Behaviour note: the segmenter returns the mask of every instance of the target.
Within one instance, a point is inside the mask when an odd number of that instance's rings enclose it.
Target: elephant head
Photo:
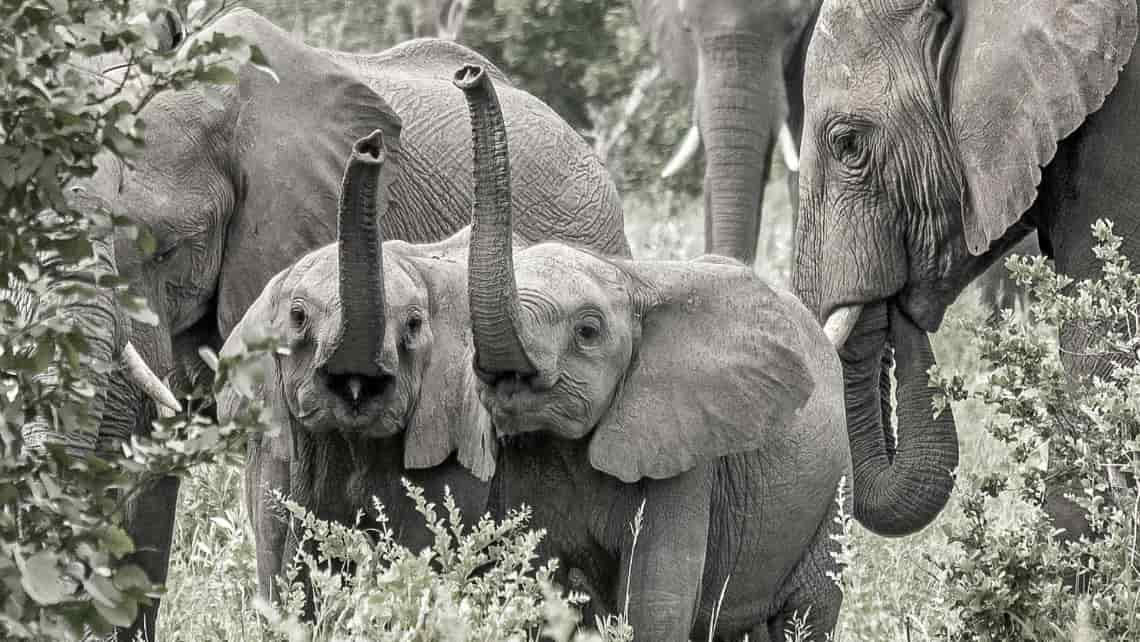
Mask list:
[[[802,54],[820,0],[638,0],[635,5],[640,23],[666,71],[674,79],[694,89],[694,126],[675,158],[667,166],[665,175],[675,172],[703,141],[706,153],[705,192],[707,252],[731,256],[751,265],[755,258],[762,201],[772,150],[780,132],[790,130],[782,144],[786,157],[794,157],[800,131]]]
[[[467,92],[472,109],[476,142],[477,192],[468,263],[470,311],[479,394],[498,435],[543,431],[571,440],[589,437],[589,460],[595,468],[627,482],[676,476],[706,460],[756,448],[763,431],[785,424],[811,395],[815,384],[799,351],[800,340],[788,310],[795,302],[776,293],[738,262],[720,257],[689,262],[641,262],[610,258],[558,243],[538,244],[512,256],[509,169],[505,135],[491,82],[479,68],[467,66],[457,74],[457,84]]]
[[[200,87],[159,94],[139,114],[146,124],[143,147],[129,164],[109,156],[100,158],[92,182],[97,191],[129,219],[150,229],[155,238],[156,252],[144,256],[129,239],[120,239],[115,248],[120,270],[135,293],[146,297],[160,321],[157,327],[135,324],[131,338],[148,364],[162,377],[174,370],[173,339],[197,332],[199,344],[225,337],[271,277],[294,258],[323,243],[315,242],[327,234],[325,223],[336,199],[345,144],[379,128],[395,142],[401,126],[397,116],[376,93],[317,49],[307,47],[253,12],[238,9],[221,17],[204,32],[183,43],[179,38],[159,38],[185,48],[216,33],[240,36],[258,45],[272,64],[276,78],[248,64],[238,70],[238,83],[218,91]]]
[[[796,291],[823,323],[844,360],[854,472],[855,516],[873,531],[891,535],[911,533],[933,520],[948,499],[957,460],[955,425],[948,413],[934,420],[924,374],[933,360],[925,333],[938,329],[946,309],[967,283],[1030,229],[1023,216],[1034,201],[1042,167],[1051,161],[1058,144],[1105,101],[1131,51],[1137,35],[1137,6],[1132,0],[1032,1],[891,0],[874,4],[857,0],[824,0],[809,48],[804,93],[807,108],[801,152],[800,205],[793,284]],[[894,346],[899,369],[899,437],[896,451],[889,424],[887,345]]]
[[[265,401],[274,425],[284,430],[285,458],[299,465],[311,457],[297,444],[309,435],[336,432],[349,439],[379,440],[403,434],[403,466],[422,469],[438,465],[456,449],[455,439],[466,428],[479,422],[479,411],[465,363],[469,343],[462,257],[466,254],[467,231],[435,244],[414,245],[399,241],[382,242],[380,230],[392,170],[385,169],[388,140],[379,130],[356,142],[345,172],[338,214],[338,242],[309,253],[271,280],[230,336],[221,354],[234,355],[255,338],[274,332],[286,342],[288,353],[265,358],[265,376],[254,396]],[[217,396],[220,419],[232,417],[242,408],[246,398],[229,386]]]

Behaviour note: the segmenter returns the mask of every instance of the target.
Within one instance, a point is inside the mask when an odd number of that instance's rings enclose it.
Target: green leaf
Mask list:
[[[33,555],[24,562],[21,569],[21,584],[27,595],[40,605],[51,605],[60,603],[72,595],[75,587],[74,582],[64,575],[58,563],[58,558],[55,552],[48,550],[44,550]]]
[[[195,80],[212,84],[237,84],[238,80],[238,76],[230,69],[226,65],[216,64],[205,68],[195,73],[193,77]]]

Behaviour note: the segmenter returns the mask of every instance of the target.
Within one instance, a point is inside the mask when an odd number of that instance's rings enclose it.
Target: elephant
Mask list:
[[[1140,66],[1129,63],[1137,35],[1136,0],[1054,0],[967,2],[944,0],[892,0],[876,3],[847,0],[824,0],[808,52],[804,85],[805,121],[799,190],[801,207],[793,265],[792,287],[825,327],[844,364],[848,423],[854,470],[854,516],[870,530],[890,537],[911,534],[933,521],[951,496],[958,459],[957,427],[949,410],[934,419],[925,374],[934,357],[926,347],[914,355],[898,355],[898,344],[922,342],[941,325],[948,305],[989,265],[1033,230],[1059,272],[1080,279],[1096,277],[1099,268],[1092,252],[1091,222],[1101,217],[1116,221],[1118,230],[1135,230],[1140,186],[1134,179],[1138,121],[1134,106],[1140,98]],[[899,379],[897,444],[892,433],[888,370],[892,360],[919,380]],[[1071,328],[1062,329],[1063,353],[1080,355],[1085,338]],[[1127,237],[1121,250],[1134,260],[1140,256],[1140,237]],[[1105,366],[1065,358],[1075,376]]]
[[[634,4],[641,30],[650,41],[661,65],[671,78],[694,90],[693,126],[662,173],[666,178],[679,171],[704,143],[706,158],[704,182],[705,223],[705,252],[734,257],[751,266],[756,258],[764,189],[767,182],[772,152],[778,139],[794,183],[803,111],[801,87],[804,57],[821,0],[637,0]],[[796,191],[791,189],[793,210]]]
[[[527,503],[533,510],[532,524],[547,531],[538,553],[579,570],[613,611],[624,603],[637,640],[711,639],[710,628],[722,639],[784,640],[784,625],[794,613],[806,617],[819,639],[835,625],[842,594],[828,574],[837,570],[832,553],[843,482],[850,477],[840,363],[811,313],[789,292],[773,288],[737,260],[713,255],[690,261],[634,261],[559,242],[543,242],[512,254],[512,207],[506,138],[489,73],[471,64],[457,72],[456,82],[478,107],[475,130],[479,179],[467,271],[476,392],[492,420],[469,427],[483,433],[459,440],[459,461],[493,472],[491,504],[498,512]]]
[[[199,345],[218,348],[273,276],[301,256],[335,240],[335,214],[344,150],[376,128],[400,146],[392,150],[393,181],[384,234],[389,238],[423,244],[444,239],[469,223],[473,189],[470,138],[464,103],[449,82],[455,66],[473,61],[488,66],[501,84],[506,116],[516,137],[514,168],[522,189],[515,204],[527,214],[519,219],[518,234],[529,240],[566,237],[608,252],[628,254],[620,199],[610,175],[582,138],[540,100],[517,88],[480,55],[454,42],[419,38],[370,56],[308,47],[252,11],[239,9],[223,14],[202,33],[186,39],[172,13],[162,19],[169,37],[158,39],[180,48],[216,33],[237,35],[258,46],[273,68],[272,76],[252,63],[240,66],[237,83],[220,91],[197,88],[157,95],[142,110],[144,146],[130,164],[102,157],[90,184],[129,219],[152,229],[157,251],[143,256],[131,241],[117,238],[115,251],[120,271],[135,293],[146,297],[160,320],[158,327],[134,325],[129,339],[153,371],[184,389],[194,379],[211,376],[198,357]],[[154,582],[165,581],[179,480],[170,477],[132,504],[127,526],[139,549],[139,562]],[[152,414],[141,402],[117,417],[114,429],[147,434]],[[145,610],[136,627],[153,632],[157,604]]]
[[[56,309],[54,314],[84,335],[92,368],[87,375],[94,393],[88,409],[88,417],[98,429],[98,433],[56,432],[47,417],[36,415],[26,421],[21,431],[24,447],[38,450],[55,444],[75,459],[118,452],[128,436],[106,429],[105,415],[109,417],[123,410],[124,396],[115,394],[118,389],[109,385],[108,366],[118,365],[124,380],[153,400],[166,412],[181,411],[179,402],[154,372],[150,370],[128,338],[130,327],[126,312],[119,306],[113,287],[103,286],[101,280],[118,274],[114,254],[114,243],[105,230],[93,228],[89,235],[92,253],[89,260],[68,268],[69,276],[50,285],[41,297],[19,281],[11,280],[8,288],[0,288],[0,301],[10,304],[20,324],[28,326],[40,323],[46,311]],[[68,206],[77,211],[90,214],[111,212],[109,204],[79,185],[73,185],[64,191]],[[93,289],[89,297],[79,300],[70,292],[76,281],[90,284]],[[58,373],[51,367],[33,377],[46,384],[56,380]],[[46,255],[41,257],[46,265],[58,259]]]
[[[252,338],[272,333],[284,339],[290,354],[263,358],[265,375],[252,394],[266,403],[276,435],[253,434],[249,437],[244,492],[255,533],[260,595],[271,600],[275,582],[298,549],[298,540],[288,521],[275,511],[268,491],[279,491],[323,519],[353,525],[357,512],[370,507],[373,496],[382,500],[389,526],[403,545],[415,551],[432,544],[433,536],[400,485],[404,477],[438,499],[447,486],[464,515],[477,516],[486,509],[488,484],[451,457],[464,425],[486,419],[473,396],[462,394],[470,370],[463,361],[470,341],[464,292],[467,228],[441,242],[424,245],[381,239],[393,167],[382,168],[399,144],[378,130],[354,144],[345,172],[338,210],[338,241],[309,253],[274,276],[231,333],[221,353],[223,357],[240,353]],[[218,418],[226,422],[246,409],[247,399],[231,384],[217,394]],[[362,527],[378,527],[371,515]]]

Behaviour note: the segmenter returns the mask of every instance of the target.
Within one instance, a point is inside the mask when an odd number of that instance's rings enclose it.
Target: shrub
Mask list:
[[[535,569],[536,549],[545,532],[528,530],[529,508],[513,509],[501,523],[485,515],[467,532],[463,527],[461,513],[447,490],[441,508],[425,499],[422,490],[405,481],[405,489],[434,536],[434,545],[416,553],[398,544],[378,501],[373,505],[379,527],[370,532],[319,519],[296,504],[284,499],[287,510],[301,525],[301,542],[295,562],[280,583],[281,609],[260,601],[258,607],[270,629],[288,640],[447,641],[451,642],[552,640],[559,642],[625,642],[633,637],[623,618],[612,617],[596,622],[599,632],[576,631],[579,619],[575,607],[586,600],[578,594],[563,595],[553,584],[554,560]],[[296,578],[303,569],[311,582],[314,615],[312,623],[301,623],[306,593],[304,584]],[[333,559],[353,569],[351,573],[336,572]]]
[[[980,402],[991,410],[985,425],[992,436],[1009,447],[1010,468],[966,475],[959,500],[966,519],[942,526],[950,545],[927,552],[951,614],[936,637],[954,640],[1136,639],[1140,634],[1140,567],[1137,563],[1137,539],[1140,532],[1140,493],[1137,484],[1140,425],[1140,276],[1134,274],[1110,223],[1099,220],[1093,227],[1096,259],[1102,264],[1102,279],[1076,282],[1053,271],[1046,259],[1013,257],[1006,263],[1020,286],[1027,287],[1032,301],[1024,318],[1006,312],[1002,319],[979,330],[975,341],[990,369],[979,381],[969,382],[960,374],[932,373],[946,400]],[[1061,538],[1044,510],[1046,485],[1062,489],[1089,514],[1093,537]],[[1059,336],[1077,337],[1059,352]],[[1073,359],[1083,364],[1077,371],[1065,366]]]
[[[96,435],[98,426],[88,409],[98,392],[89,381],[115,366],[92,358],[88,339],[65,311],[76,303],[94,301],[95,286],[113,289],[136,323],[154,322],[144,303],[126,296],[114,275],[93,273],[91,235],[128,234],[151,246],[147,232],[127,229],[122,221],[105,211],[74,211],[65,200],[64,187],[94,173],[96,154],[110,153],[127,159],[140,143],[143,125],[137,114],[157,93],[200,83],[231,83],[237,80],[230,67],[238,61],[262,62],[260,52],[235,39],[215,37],[175,52],[158,52],[159,34],[150,29],[150,20],[166,3],[150,3],[149,15],[124,0],[0,0],[0,74],[4,88],[0,101],[0,302],[0,639],[75,639],[88,630],[98,632],[133,621],[138,605],[159,591],[128,558],[135,548],[121,526],[123,508],[134,494],[158,477],[181,473],[195,463],[217,459],[259,424],[254,414],[222,426],[192,412],[163,421],[152,439],[132,439],[119,456],[76,458],[57,446],[25,448],[22,431],[33,420],[59,435]],[[60,296],[29,315],[17,309],[12,292],[24,292],[43,302],[47,292]],[[191,2],[190,34],[213,14],[206,2]],[[230,373],[257,376],[243,358],[222,362],[220,382]],[[108,58],[129,62],[107,77],[101,63]]]

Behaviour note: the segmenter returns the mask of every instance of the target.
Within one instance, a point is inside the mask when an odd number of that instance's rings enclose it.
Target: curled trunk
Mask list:
[[[782,123],[785,109],[785,96],[782,58],[767,39],[745,34],[715,36],[702,43],[697,92],[698,115],[707,161],[704,185],[706,212],[706,252],[734,257],[750,265],[755,261],[763,196],[776,135]]]
[[[466,65],[457,72],[454,82],[464,93],[470,110],[474,146],[475,197],[469,256],[469,296],[477,373],[483,378],[509,374],[528,376],[536,372],[520,340],[520,310],[514,273],[511,242],[512,236],[509,159],[505,126],[495,90],[485,70],[476,65]]]
[[[928,387],[927,370],[936,363],[928,337],[892,304],[881,303],[865,307],[859,320],[840,352],[844,368],[847,413],[854,479],[854,515],[866,528],[880,535],[899,536],[910,534],[928,525],[943,509],[953,488],[958,459],[958,445],[955,422],[951,410],[947,407],[938,418],[932,418],[933,390]],[[891,425],[891,407],[889,373],[892,362],[897,362],[899,439],[896,445]]]
[[[378,376],[385,329],[385,304],[382,249],[383,241],[377,208],[385,197],[381,188],[381,172],[385,157],[383,134],[377,130],[355,143],[343,177],[338,213],[339,298],[341,302],[341,326],[340,339],[326,366],[331,374]]]

